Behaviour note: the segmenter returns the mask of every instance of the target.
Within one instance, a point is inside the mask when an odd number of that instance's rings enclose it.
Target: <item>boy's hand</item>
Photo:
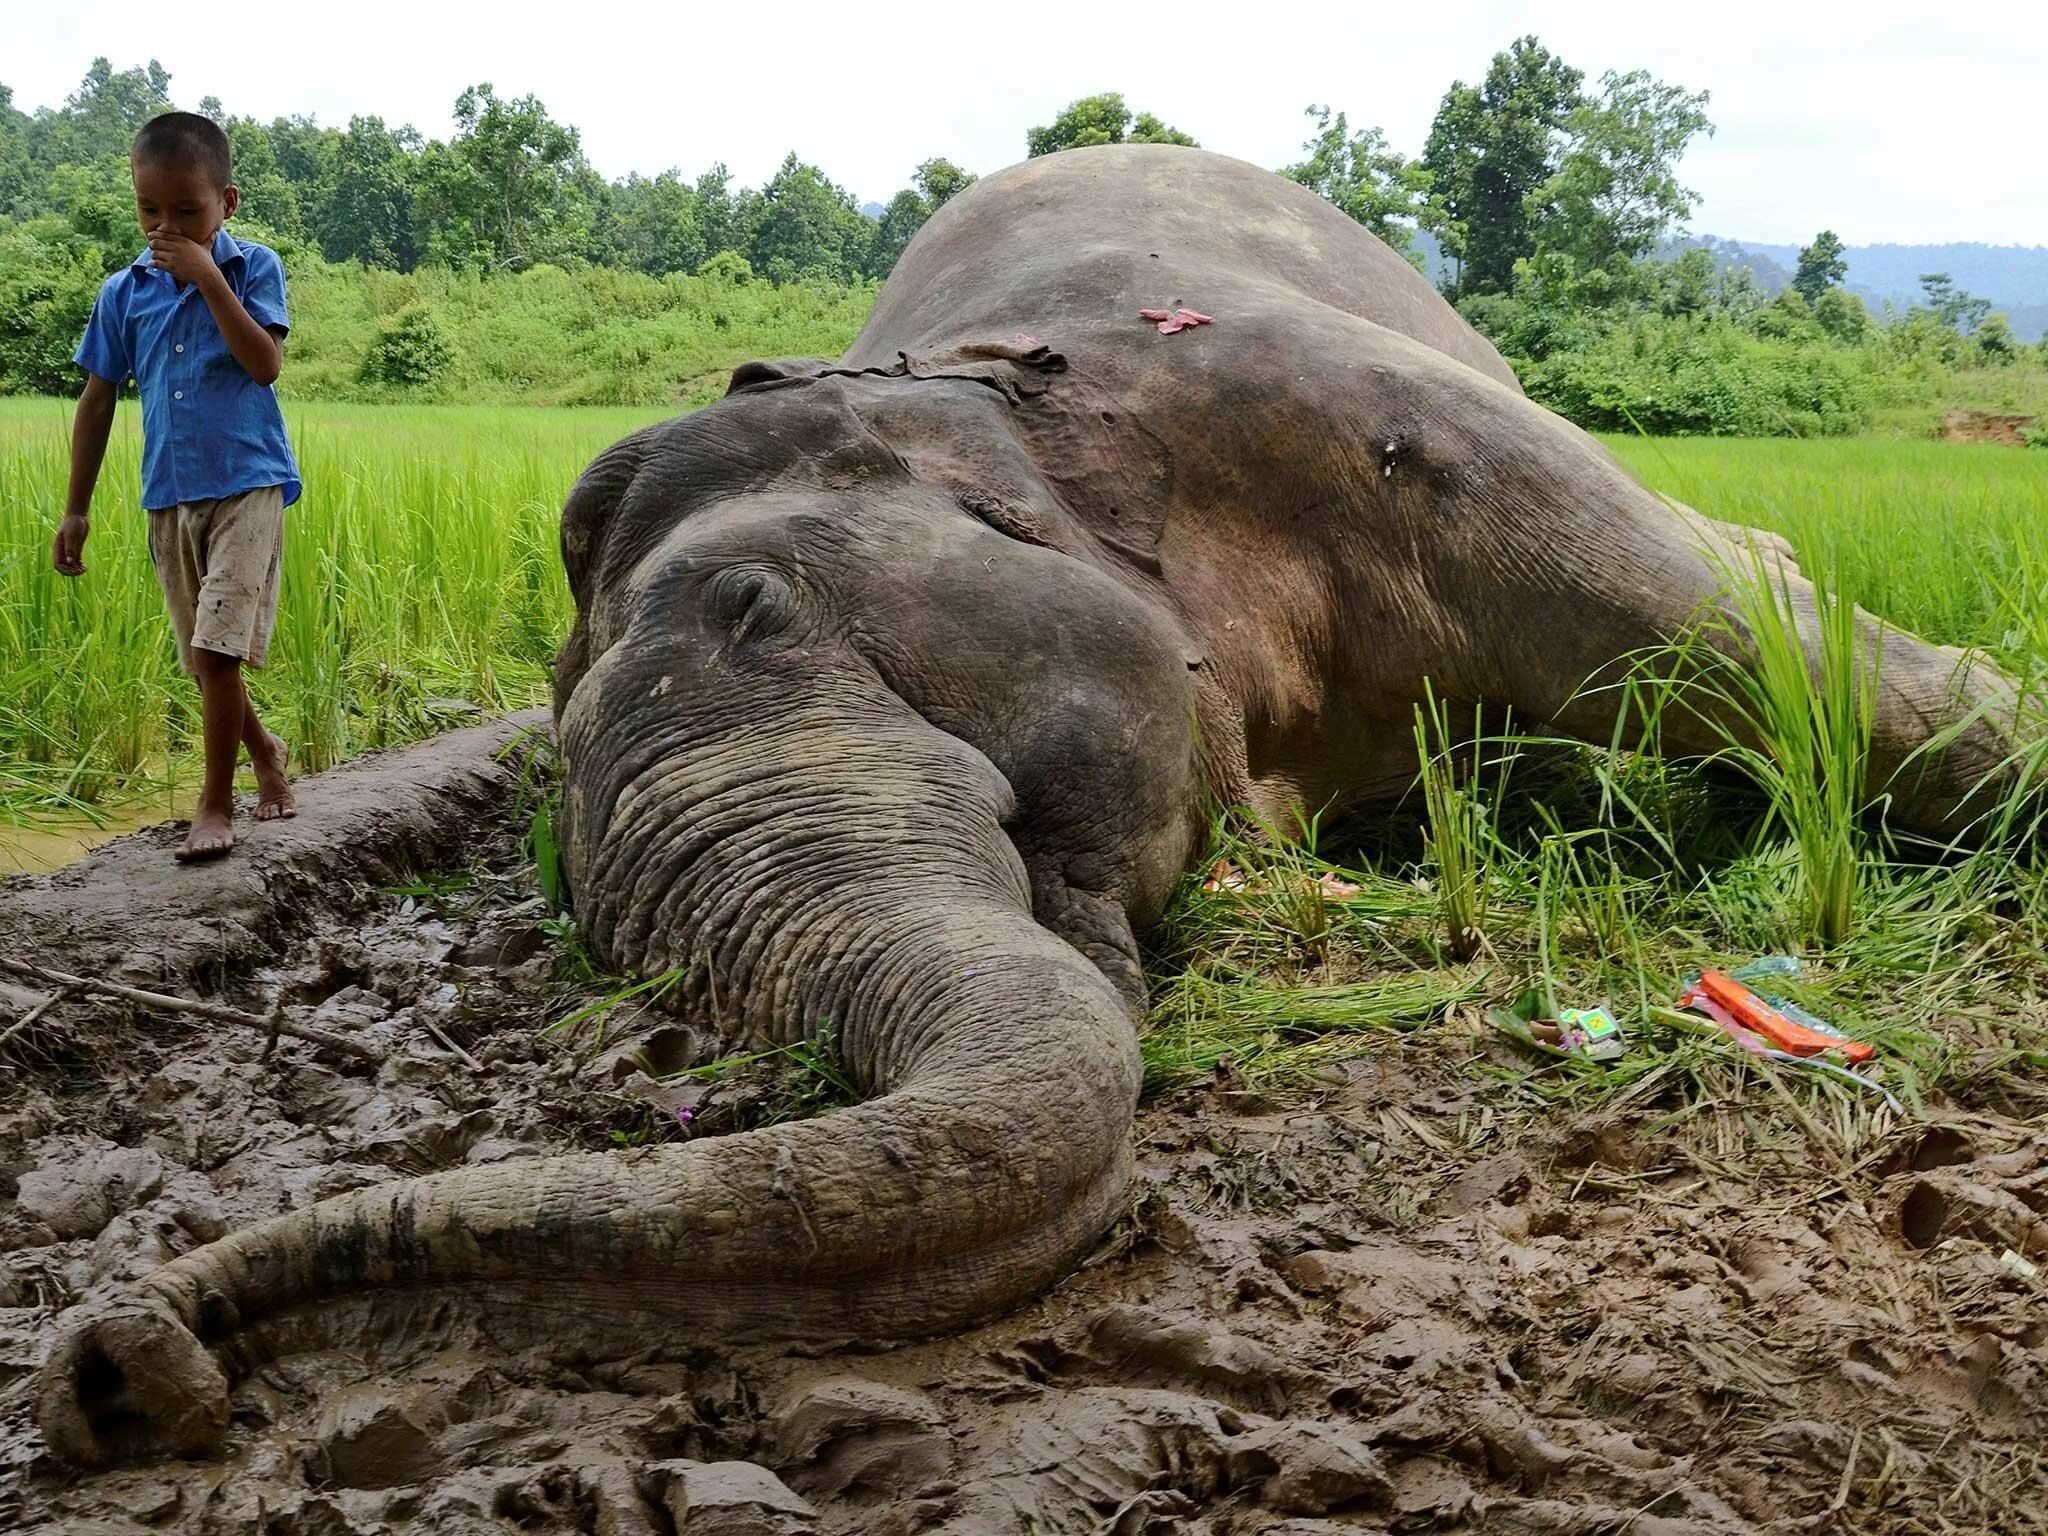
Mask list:
[[[55,569],[61,576],[74,577],[83,574],[82,551],[89,532],[89,519],[83,515],[68,514],[61,521],[54,541],[53,556]]]
[[[210,247],[193,241],[182,235],[167,231],[152,231],[147,236],[155,268],[169,272],[178,282],[194,286],[218,272]]]

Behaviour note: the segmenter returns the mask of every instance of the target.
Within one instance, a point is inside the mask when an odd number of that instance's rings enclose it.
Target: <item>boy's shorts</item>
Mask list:
[[[149,513],[149,548],[177,640],[181,666],[187,674],[195,674],[194,649],[235,656],[256,669],[263,665],[275,621],[282,549],[283,487],[274,485],[219,499],[186,503]]]

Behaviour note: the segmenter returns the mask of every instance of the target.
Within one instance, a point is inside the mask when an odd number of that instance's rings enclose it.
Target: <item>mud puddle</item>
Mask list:
[[[0,1065],[0,1529],[48,1532],[496,1533],[1079,1532],[1300,1536],[1356,1531],[1617,1532],[2040,1530],[2048,1527],[2048,1288],[2000,1255],[2045,1235],[2048,1141],[2039,1128],[1961,1105],[1902,1131],[1879,1164],[1791,1189],[1674,1158],[1657,1106],[1603,1118],[1532,1112],[1498,1077],[1422,1041],[1393,1045],[1310,1097],[1274,1101],[1228,1078],[1147,1107],[1139,1122],[1140,1178],[1127,1218],[1079,1273],[1019,1315],[955,1338],[900,1348],[788,1353],[655,1338],[630,1356],[504,1350],[486,1318],[431,1305],[371,1348],[288,1354],[243,1381],[225,1456],[74,1477],[42,1455],[25,1390],[61,1312],[235,1226],[350,1188],[459,1165],[716,1131],[793,1112],[790,1083],[766,1068],[715,1087],[649,1078],[721,1048],[667,1019],[618,1012],[566,1039],[542,1028],[566,1009],[564,938],[547,926],[508,827],[478,841],[470,875],[383,892],[360,919],[313,921],[278,960],[228,984],[226,1000],[352,1034],[390,1053],[379,1070],[286,1039],[267,1063],[259,1040],[180,1020],[100,1014]]]

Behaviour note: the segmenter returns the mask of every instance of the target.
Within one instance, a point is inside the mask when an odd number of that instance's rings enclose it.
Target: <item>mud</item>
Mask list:
[[[380,1068],[198,1022],[64,1003],[0,1055],[0,1529],[42,1532],[501,1533],[1270,1533],[1458,1531],[1706,1536],[1707,1532],[2048,1530],[2048,1283],[2048,1219],[2048,1145],[2036,1106],[1941,1103],[1862,1167],[1764,1179],[1735,1150],[1708,1156],[1646,1104],[1590,1117],[1535,1106],[1481,1054],[1410,1040],[1353,1063],[1312,1096],[1277,1102],[1228,1077],[1147,1107],[1140,1121],[1140,1178],[1128,1216],[1081,1271],[1026,1311],[955,1339],[795,1354],[652,1336],[630,1355],[532,1341],[446,1297],[368,1311],[346,1347],[286,1351],[242,1382],[224,1455],[74,1477],[42,1453],[26,1388],[63,1312],[232,1227],[339,1191],[434,1169],[732,1128],[801,1108],[786,1080],[659,1083],[640,1069],[709,1059],[722,1045],[665,1018],[616,1012],[569,1035],[543,1028],[573,1004],[560,979],[572,967],[519,859],[515,776],[480,738],[308,787],[304,824],[244,851],[262,875],[204,908],[212,941],[135,927],[152,894],[89,921],[113,874],[143,881],[173,834],[148,833],[51,882],[15,884],[0,936],[63,917],[45,958],[124,967],[361,1038],[388,1053]],[[434,865],[464,867],[459,880],[405,875]]]
[[[1938,435],[1942,441],[1980,443],[2017,447],[2026,446],[2026,430],[2034,425],[2036,418],[2029,415],[1992,413],[1969,410],[1952,409],[1945,412]]]

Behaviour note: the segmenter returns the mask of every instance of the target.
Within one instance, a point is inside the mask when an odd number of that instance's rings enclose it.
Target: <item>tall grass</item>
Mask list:
[[[1935,643],[1979,646],[2010,663],[2029,649],[2023,621],[2029,609],[2008,600],[2029,572],[2048,576],[2048,461],[2040,451],[1919,441],[1850,440],[1801,442],[1617,437],[1603,440],[1648,485],[1717,519],[1778,532],[1792,541],[1804,570],[1825,570],[1866,609]],[[2048,586],[2034,582],[2031,591],[2048,596]]]
[[[1766,795],[1772,828],[1781,828],[1797,850],[1805,935],[1831,948],[1846,939],[1853,925],[1858,887],[1866,859],[1864,822],[1870,809],[1868,773],[1881,667],[1882,629],[1862,621],[1855,604],[1824,568],[1812,569],[1813,613],[1803,613],[1784,565],[1755,547],[1722,567],[1727,604],[1704,615],[1695,633],[1676,642],[1670,660],[1650,658],[1648,685],[1692,695],[1680,704],[1708,724],[1723,744],[1716,757],[1740,771]]]
[[[558,512],[567,489],[596,450],[663,412],[300,405],[286,408],[307,491],[288,513],[279,619],[267,669],[250,677],[260,710],[292,743],[296,762],[317,769],[360,749],[410,740],[479,711],[544,702],[549,662],[573,612],[556,551]],[[197,693],[180,674],[147,551],[146,518],[138,506],[140,442],[133,405],[123,405],[99,484],[84,577],[69,581],[52,572],[48,547],[62,503],[68,460],[68,405],[46,400],[0,400],[0,728],[0,819],[145,792],[180,770],[197,741]]]
[[[1489,844],[1488,814],[1483,781],[1486,743],[1482,711],[1474,706],[1471,736],[1462,744],[1453,731],[1448,702],[1438,700],[1432,684],[1425,680],[1425,703],[1415,708],[1414,729],[1423,806],[1426,855],[1434,876],[1448,953],[1456,961],[1468,960],[1477,954],[1484,941],[1489,882],[1485,859]],[[1459,762],[1461,752],[1470,754],[1468,762]]]

